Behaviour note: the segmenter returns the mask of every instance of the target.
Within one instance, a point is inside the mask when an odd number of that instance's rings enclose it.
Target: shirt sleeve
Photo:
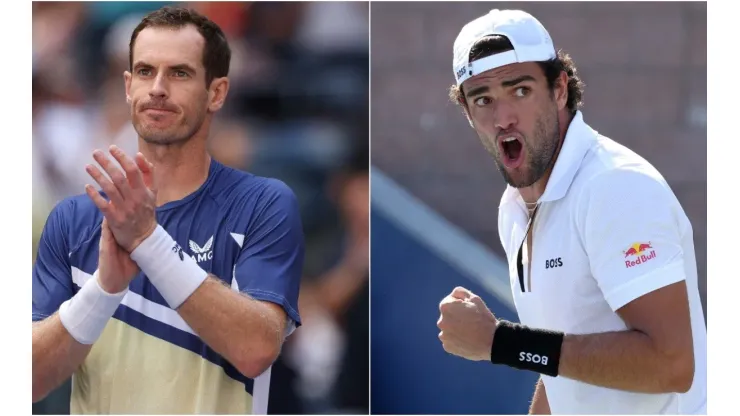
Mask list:
[[[56,205],[48,217],[41,235],[32,274],[32,321],[40,321],[52,315],[59,309],[60,305],[74,295],[72,284],[71,266],[69,260],[69,247],[65,237],[66,233],[66,226],[65,217],[67,203],[63,202]]]
[[[272,302],[281,305],[292,322],[297,328],[301,324],[298,309],[298,300],[304,257],[304,237],[297,199],[291,189],[278,180],[271,180],[269,188],[265,193],[265,202],[255,214],[256,216],[244,240],[243,247],[235,266],[234,275],[239,291],[247,294],[255,299]]]
[[[637,298],[668,285],[685,280],[684,259],[681,228],[683,212],[679,203],[666,183],[654,174],[633,170],[615,170],[600,175],[584,188],[579,205],[580,210],[578,219],[585,250],[589,260],[591,272],[611,308],[615,311]]]

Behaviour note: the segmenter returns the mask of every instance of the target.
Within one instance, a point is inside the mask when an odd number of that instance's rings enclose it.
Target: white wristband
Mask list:
[[[159,224],[153,234],[141,243],[130,255],[157,289],[172,309],[176,309],[206,280],[208,273],[200,267],[194,259],[185,253],[177,242]]]
[[[113,315],[129,288],[117,294],[110,294],[103,290],[98,282],[98,271],[85,283],[75,296],[60,305],[59,316],[62,324],[74,339],[81,344],[89,345],[94,343],[101,335],[108,321]]]

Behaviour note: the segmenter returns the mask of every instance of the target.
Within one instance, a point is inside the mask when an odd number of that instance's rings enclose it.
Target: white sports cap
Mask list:
[[[453,71],[458,86],[468,79],[489,70],[515,63],[545,61],[556,58],[556,52],[550,35],[541,23],[531,15],[523,11],[517,10],[504,10],[494,9],[487,14],[477,18],[464,26],[455,40],[453,50]],[[506,37],[511,43],[514,50],[489,56],[469,63],[469,56],[471,48],[478,40],[490,35],[500,35]]]

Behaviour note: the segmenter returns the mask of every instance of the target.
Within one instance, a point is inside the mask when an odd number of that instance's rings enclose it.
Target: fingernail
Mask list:
[[[113,152],[118,152],[119,150],[119,148],[115,145],[111,145],[110,147],[110,151]]]

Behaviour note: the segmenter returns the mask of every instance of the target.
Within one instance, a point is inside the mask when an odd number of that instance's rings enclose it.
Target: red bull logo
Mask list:
[[[625,266],[628,268],[636,266],[644,263],[655,258],[656,254],[651,244],[649,243],[635,243],[630,246],[627,250],[623,252],[626,258],[625,262]]]

